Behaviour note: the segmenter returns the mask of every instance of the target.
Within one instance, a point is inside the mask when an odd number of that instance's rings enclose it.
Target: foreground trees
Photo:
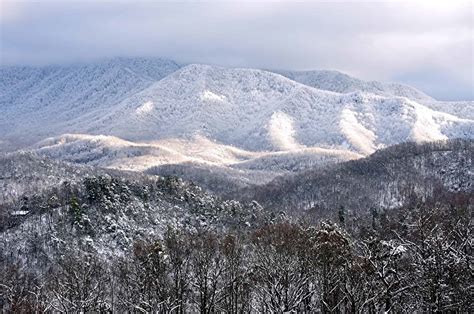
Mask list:
[[[312,225],[286,221],[265,225],[253,230],[215,231],[209,230],[187,231],[171,228],[160,238],[134,244],[133,250],[119,258],[113,258],[76,252],[69,252],[54,262],[47,273],[34,274],[21,268],[21,263],[2,256],[0,278],[0,306],[6,311],[119,311],[147,312],[152,311],[184,313],[189,312],[211,313],[216,312],[240,313],[245,312],[351,312],[393,312],[414,311],[427,312],[456,311],[467,312],[472,310],[472,213],[463,207],[412,207],[384,213],[366,221],[360,220],[350,233],[331,221]]]

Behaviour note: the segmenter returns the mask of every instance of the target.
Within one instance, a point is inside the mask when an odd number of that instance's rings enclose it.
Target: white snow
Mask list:
[[[349,143],[359,151],[367,155],[372,153],[376,150],[375,139],[376,141],[376,136],[373,131],[369,130],[360,123],[357,118],[357,113],[347,108],[342,110],[340,123],[341,131],[345,136],[348,139]]]
[[[136,113],[139,115],[146,115],[146,114],[151,112],[154,108],[153,102],[149,101],[147,102],[146,102],[142,105],[136,109]]]
[[[369,154],[378,148],[409,140],[427,139],[429,135],[434,139],[472,136],[474,120],[458,119],[451,123],[453,116],[438,112],[407,98],[380,96],[368,93],[339,94],[320,90],[306,86],[270,72],[250,69],[232,69],[203,65],[189,65],[118,104],[100,119],[87,124],[86,133],[110,134],[135,141],[151,141],[160,139],[186,137],[202,134],[221,143],[255,151],[278,149],[283,150],[293,150],[305,147],[344,148],[348,142],[355,153]],[[148,101],[154,102],[154,113],[137,120],[128,113],[129,109]],[[435,125],[426,130],[426,135],[419,132],[432,118]],[[423,109],[427,116],[424,123],[419,116]]]
[[[274,151],[265,151],[253,152],[216,142],[202,136],[195,136],[189,139],[181,139],[177,138],[160,140],[151,142],[131,142],[113,136],[76,134],[67,134],[60,136],[43,140],[30,148],[33,152],[53,158],[96,166],[126,170],[143,171],[150,167],[170,164],[191,163],[222,167],[234,167],[242,169],[275,170],[280,170],[290,164],[301,163],[300,167],[322,164],[331,161],[344,161],[363,157],[350,151],[316,148],[302,148],[298,150],[273,152]],[[279,167],[274,164],[277,159]],[[270,159],[269,165],[265,165]]]
[[[14,211],[10,213],[13,216],[24,216],[28,214],[29,212],[30,211],[22,210],[17,210],[19,211]]]
[[[226,97],[223,95],[219,95],[208,90],[205,90],[201,95],[201,100],[206,101],[226,102]]]
[[[365,81],[358,79],[337,71],[319,70],[315,70],[311,71],[274,71],[293,80],[309,86],[324,90],[334,91],[339,93],[366,92],[378,95],[390,97],[405,97],[422,101],[433,101],[433,98],[410,86],[397,83],[370,81]]]
[[[457,122],[470,121],[461,119],[449,114],[440,112],[436,112],[428,108],[418,104],[414,102],[410,102],[413,106],[414,110],[416,114],[416,121],[412,130],[412,137],[415,141],[419,142],[424,141],[431,141],[448,139],[448,136],[447,136],[441,132],[441,127],[445,125],[449,126]]]
[[[268,127],[268,130],[271,141],[275,147],[284,150],[295,150],[300,149],[305,147],[297,143],[295,139],[295,131],[293,126],[293,122],[294,122],[292,117],[280,111],[272,114]]]

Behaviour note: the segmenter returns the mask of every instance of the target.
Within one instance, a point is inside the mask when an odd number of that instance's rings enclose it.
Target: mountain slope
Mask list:
[[[262,156],[264,153],[251,152],[214,142],[201,136],[196,136],[188,140],[178,139],[167,139],[150,142],[131,142],[113,136],[76,134],[66,134],[56,137],[48,138],[32,146],[29,151],[55,159],[60,159],[71,162],[109,168],[115,168],[127,170],[143,170],[149,167],[163,164],[189,162],[223,165],[232,164]]]
[[[292,150],[315,146],[322,147],[348,148],[358,153],[369,154],[379,148],[409,140],[426,141],[460,137],[465,138],[473,135],[474,121],[435,111],[408,98],[390,98],[364,93],[339,94],[315,89],[270,72],[248,69],[231,69],[202,65],[189,65],[179,70],[141,92],[129,97],[98,121],[89,125],[88,133],[112,134],[130,140],[150,140],[178,136],[187,136],[198,133],[226,144],[252,150]]]
[[[109,110],[114,104],[147,87],[179,68],[179,65],[172,61],[155,58],[117,58],[94,63],[65,66],[51,66],[39,68],[14,66],[0,68],[0,133],[4,135],[3,141],[10,140],[14,145],[21,144],[16,142],[23,141],[30,143],[43,137],[52,134],[62,133],[73,125],[75,118],[85,115],[92,117],[96,114],[100,114],[100,109]]]
[[[292,171],[298,171],[363,157],[346,150],[310,148],[304,148],[297,151],[274,152],[270,151],[252,152],[215,142],[201,136],[196,136],[189,139],[166,139],[150,142],[130,142],[113,136],[74,134],[67,134],[60,136],[46,139],[30,147],[29,151],[35,154],[74,163],[113,169],[141,171],[162,175],[175,175],[198,183],[211,192],[222,192],[226,189],[236,190],[249,185],[266,183],[278,175]],[[206,173],[211,174],[212,180],[207,180]],[[215,176],[221,176],[220,180]]]
[[[297,211],[319,208],[325,211],[332,212],[341,206],[356,211],[366,211],[370,208],[390,208],[402,206],[414,200],[424,200],[432,198],[443,198],[444,191],[462,193],[472,198],[474,194],[474,140],[450,140],[423,144],[407,143],[401,144],[379,151],[366,158],[361,159],[290,175],[278,177],[268,184],[239,191],[235,195],[244,198],[255,199],[269,208]]]
[[[7,156],[0,156],[0,186],[15,187],[16,194],[9,198],[0,198],[0,260],[4,261],[10,256],[23,256],[25,265],[30,269],[43,270],[53,261],[71,250],[93,254],[100,258],[117,257],[133,250],[133,244],[137,241],[161,237],[170,225],[183,231],[204,228],[208,230],[233,229],[245,228],[258,224],[266,219],[261,207],[255,203],[244,204],[236,201],[225,201],[204,192],[196,185],[176,178],[169,178],[119,171],[104,170],[91,167],[83,167],[45,159],[29,154],[11,154]]]

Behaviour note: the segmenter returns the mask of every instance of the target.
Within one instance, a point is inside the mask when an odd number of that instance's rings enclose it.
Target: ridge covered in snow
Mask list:
[[[393,83],[366,82],[333,71],[281,72],[277,73],[256,69],[230,68],[197,64],[181,66],[171,61],[159,59],[131,59],[118,58],[90,64],[38,68],[22,67],[1,67],[0,86],[0,150],[27,148],[50,157],[104,167],[134,170],[143,170],[156,166],[185,163],[225,167],[250,171],[274,171],[303,170],[296,166],[300,161],[303,166],[348,160],[368,155],[381,148],[406,141],[419,142],[474,137],[474,102],[439,102],[410,87]]]
[[[249,151],[212,141],[202,136],[198,136],[188,139],[166,139],[150,142],[131,142],[112,136],[76,134],[68,134],[46,139],[30,147],[29,151],[48,158],[62,160],[74,163],[113,169],[139,171],[163,175],[178,175],[183,178],[197,182],[202,182],[205,178],[197,175],[204,170],[216,181],[217,176],[229,177],[226,181],[235,181],[234,186],[243,187],[258,183],[266,183],[277,176],[286,173],[304,170],[344,161],[360,158],[362,155],[346,150],[325,149],[317,148],[305,148],[295,151],[261,151],[257,152]]]
[[[314,70],[310,71],[273,71],[290,79],[309,86],[319,89],[332,91],[340,93],[348,93],[360,91],[388,97],[404,97],[419,100],[433,100],[433,98],[418,90],[410,86],[398,83],[390,82],[366,81],[359,79],[337,71],[323,70]]]
[[[110,110],[99,120],[89,123],[85,133],[100,134],[109,134],[135,141],[189,136],[195,134],[201,134],[225,144],[256,151],[263,150],[295,150],[307,147],[344,148],[367,155],[382,147],[406,141],[429,141],[450,138],[465,138],[473,135],[474,121],[432,109],[425,105],[404,97],[388,97],[362,92],[343,94],[315,89],[267,71],[250,69],[234,69],[194,64],[184,67],[140,92],[135,94],[116,105],[115,110]],[[145,104],[149,110],[143,114]]]

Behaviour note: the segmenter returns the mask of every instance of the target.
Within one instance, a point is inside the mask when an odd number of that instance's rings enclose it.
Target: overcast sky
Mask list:
[[[161,56],[183,62],[211,63],[229,66],[306,70],[313,69],[336,69],[364,79],[403,82],[414,86],[439,99],[458,100],[474,100],[473,48],[474,42],[474,10],[472,1],[374,1],[368,2],[352,1],[300,2],[238,2],[222,1],[206,2],[94,1],[22,1],[0,0],[1,65],[66,63],[118,56]]]

